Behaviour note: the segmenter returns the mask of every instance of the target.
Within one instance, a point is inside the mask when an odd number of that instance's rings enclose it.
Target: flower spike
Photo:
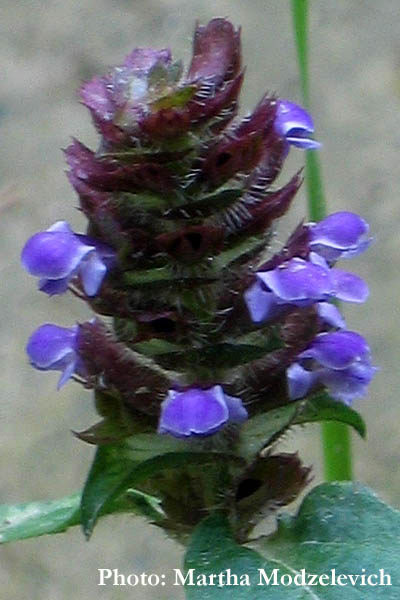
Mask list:
[[[85,83],[79,92],[100,137],[97,148],[90,148],[75,138],[65,151],[69,180],[79,199],[79,209],[88,223],[83,233],[75,233],[64,220],[30,237],[22,252],[22,266],[39,280],[39,289],[51,296],[70,290],[99,316],[69,329],[45,323],[28,340],[27,353],[34,369],[60,371],[59,389],[73,376],[92,392],[100,421],[77,435],[82,441],[105,446],[100,470],[123,468],[139,464],[138,494],[159,498],[163,516],[158,523],[181,538],[189,534],[201,519],[215,511],[225,514],[238,540],[244,539],[262,514],[293,500],[308,481],[309,469],[302,467],[297,455],[271,454],[271,448],[288,429],[308,413],[314,391],[334,399],[347,404],[364,395],[375,372],[365,338],[349,330],[333,300],[361,303],[369,296],[366,284],[355,274],[336,268],[336,261],[361,253],[370,243],[367,222],[351,212],[338,212],[317,223],[301,222],[283,246],[277,249],[276,222],[288,212],[302,183],[302,170],[282,175],[291,145],[304,150],[318,149],[312,117],[302,106],[267,92],[247,116],[237,117],[245,71],[241,62],[240,30],[223,17],[195,27],[192,58],[186,69],[168,48],[136,48],[117,66]],[[85,491],[98,482],[99,452]],[[327,414],[312,405],[313,420]],[[341,419],[347,411],[339,406]]]

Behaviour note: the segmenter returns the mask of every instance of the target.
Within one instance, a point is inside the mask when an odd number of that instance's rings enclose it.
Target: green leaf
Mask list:
[[[85,536],[89,539],[101,510],[105,510],[110,499],[110,493],[119,483],[124,478],[127,471],[132,468],[133,462],[127,455],[127,450],[125,442],[98,447],[87,479],[83,490],[80,508],[81,512],[82,525]]]
[[[214,515],[204,520],[196,529],[191,539],[185,559],[184,567],[190,586],[186,585],[186,596],[187,600],[248,600],[265,600],[267,596],[264,590],[246,586],[228,586],[222,587],[218,586],[218,581],[212,585],[205,586],[196,578],[204,574],[206,578],[213,574],[222,574],[227,568],[239,578],[248,576],[250,582],[258,579],[258,570],[263,567],[264,559],[253,550],[238,545],[234,539],[226,519],[221,515]]]
[[[141,434],[137,434],[126,440],[127,450],[132,461],[139,462],[147,461],[151,458],[162,455],[166,453],[181,452],[187,451],[188,447],[187,440],[180,440],[171,436],[155,434],[153,433],[145,433]]]
[[[54,534],[63,532],[69,528],[81,524],[80,508],[81,494],[77,493],[57,500],[32,502],[14,505],[0,505],[0,544],[25,539],[41,536],[47,534]],[[145,516],[153,521],[157,521],[164,518],[158,499],[137,490],[128,490],[127,499],[121,499],[104,508],[102,515],[118,512],[132,512],[138,515]]]
[[[239,452],[243,456],[251,459],[263,448],[269,445],[293,423],[298,409],[298,403],[293,403],[283,406],[255,416],[245,423],[241,432],[241,443]]]
[[[65,531],[69,527],[79,524],[80,520],[79,504],[81,495],[77,493],[58,500],[26,503],[14,505],[4,505],[0,506],[0,543],[3,543],[40,536],[46,534],[57,533]]]
[[[312,588],[316,598],[331,600],[344,597],[348,600],[369,599],[377,599],[394,600],[400,598],[400,566],[398,558],[400,551],[400,513],[379,500],[372,491],[360,484],[344,482],[319,485],[305,498],[297,516],[281,520],[277,531],[272,537],[257,544],[258,548],[272,565],[282,564],[282,568],[297,572],[304,568],[306,572],[319,574],[328,573],[335,567],[337,574],[362,574],[364,568],[367,575],[378,573],[381,568],[391,577],[392,587],[367,586],[329,587],[317,586]]]
[[[400,513],[386,505],[363,485],[347,483],[324,484],[316,488],[305,498],[297,516],[281,519],[276,534],[253,542],[257,552],[236,544],[225,517],[217,515],[208,518],[199,525],[193,534],[185,560],[185,568],[188,584],[191,575],[197,585],[186,585],[187,600],[252,600],[344,600],[397,600],[400,596],[400,567],[398,559],[400,551]],[[306,576],[327,574],[330,579],[334,568],[336,575],[360,575],[354,587],[347,578],[347,586],[325,585],[329,580],[322,578],[322,584],[312,585],[303,584],[301,580],[302,568]],[[229,568],[232,583],[234,574],[246,585],[218,585],[218,581],[212,585],[204,586],[198,583],[202,573],[208,578],[213,574],[223,574],[226,584]],[[382,586],[362,585],[361,575],[380,574],[380,569],[391,578],[391,585]],[[263,577],[264,572],[267,578],[272,577],[269,586]],[[287,585],[279,583],[282,575]],[[278,585],[273,585],[275,572]],[[295,576],[300,585],[295,585]],[[389,583],[387,576],[384,582]]]
[[[327,393],[323,392],[313,396],[306,400],[296,417],[293,423],[298,424],[326,421],[334,421],[344,423],[351,426],[358,432],[361,437],[366,438],[366,425],[360,414],[348,406],[331,398]]]
[[[81,503],[81,513],[83,530],[87,539],[91,535],[99,516],[103,512],[109,512],[110,504],[117,502],[119,497],[129,489],[152,477],[161,471],[192,465],[199,465],[212,464],[218,461],[226,462],[228,459],[240,461],[237,457],[225,454],[213,452],[193,452],[181,451],[182,448],[188,448],[180,441],[149,434],[141,434],[121,443],[104,446],[98,448],[83,491]]]

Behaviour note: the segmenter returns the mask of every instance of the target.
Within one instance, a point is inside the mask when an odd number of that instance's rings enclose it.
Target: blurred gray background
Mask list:
[[[66,179],[62,151],[73,135],[95,148],[97,140],[87,111],[78,103],[76,91],[81,82],[117,63],[135,46],[173,47],[174,55],[188,60],[195,17],[204,23],[214,16],[227,16],[243,29],[244,63],[248,65],[241,109],[247,113],[267,89],[299,102],[300,98],[288,0],[215,0],[211,2],[204,0],[2,0],[0,11],[0,259],[2,399],[0,405],[0,504],[54,498],[80,489],[90,464],[94,449],[75,439],[69,430],[88,427],[95,419],[91,395],[72,382],[56,393],[57,374],[36,372],[28,366],[24,348],[28,335],[45,320],[68,326],[90,314],[80,303],[67,296],[50,299],[35,291],[36,282],[21,269],[18,256],[27,237],[61,219],[68,220],[74,228],[81,231],[85,223],[75,208],[77,200]],[[368,279],[372,294],[364,307],[345,307],[349,325],[368,336],[379,372],[367,398],[357,404],[370,428],[367,442],[354,441],[356,478],[375,488],[381,497],[400,506],[398,368],[400,268],[399,242],[400,74],[400,8],[398,0],[342,0],[312,3],[312,53],[311,70],[313,115],[317,126],[316,137],[324,143],[321,152],[330,211],[345,209],[359,211],[370,223],[376,242],[366,255],[344,266]],[[7,545],[0,550],[0,586],[5,598],[19,600],[115,599],[134,597],[140,600],[182,598],[181,589],[97,587],[97,568],[118,568],[122,573],[141,572],[169,573],[181,563],[181,548],[138,519],[119,516],[101,520],[90,543],[86,543],[78,528],[61,535]],[[290,435],[284,446],[301,450],[306,463],[315,465],[316,482],[321,481],[319,427],[311,426]],[[286,239],[292,225],[305,213],[304,194],[299,194],[293,216],[281,223],[275,242],[276,247]],[[283,175],[287,179],[305,156],[295,149]]]

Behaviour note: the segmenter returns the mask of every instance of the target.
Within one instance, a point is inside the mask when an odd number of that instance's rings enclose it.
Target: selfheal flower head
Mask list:
[[[240,399],[225,394],[220,384],[207,389],[191,388],[184,391],[170,390],[161,407],[161,413],[158,431],[165,434],[169,434],[179,438],[200,437],[210,436],[218,431],[229,422],[236,423],[243,423],[247,418],[247,412]]]
[[[44,324],[37,329],[30,337],[26,349],[31,365],[41,371],[52,370],[62,371],[57,387],[59,390],[74,373],[85,375],[85,368],[77,352],[79,327],[65,328],[52,324]]]
[[[371,365],[370,356],[370,349],[365,339],[360,335],[352,331],[344,330],[340,331],[318,334],[308,348],[299,354],[297,361],[288,368],[287,373],[289,395],[291,399],[303,398],[315,384],[325,385],[333,398],[349,404],[356,398],[364,395],[368,386],[374,375],[376,368]]]
[[[292,145],[301,149],[318,149],[322,145],[308,136],[314,132],[314,124],[311,115],[302,107],[287,100],[281,99],[278,101],[277,114],[275,121],[275,128],[278,134],[285,138],[288,144]]]
[[[27,241],[23,249],[21,257],[22,263],[26,270],[32,275],[40,277],[39,286],[40,290],[50,295],[60,294],[66,291],[72,278],[79,274],[81,277],[83,289],[88,296],[95,296],[99,290],[108,268],[114,263],[115,253],[110,247],[87,236],[74,233],[66,222],[59,221],[45,231],[36,234]]]
[[[69,170],[68,177],[77,194],[92,237],[75,233],[62,221],[29,239],[21,256],[26,270],[40,278],[40,289],[49,294],[63,293],[68,287],[108,322],[96,319],[69,329],[46,323],[31,336],[26,350],[34,368],[60,371],[59,388],[72,377],[94,392],[96,409],[102,420],[77,436],[90,443],[109,444],[145,433],[166,434],[222,459],[222,469],[193,468],[188,457],[165,477],[151,479],[152,492],[162,501],[165,528],[188,534],[195,524],[217,506],[227,513],[241,542],[264,510],[292,500],[306,481],[309,470],[300,468],[298,457],[270,456],[271,445],[298,417],[293,414],[271,438],[268,426],[252,451],[245,442],[252,431],[245,421],[258,415],[267,422],[273,408],[286,406],[291,399],[304,397],[316,386],[326,386],[339,399],[349,401],[364,389],[372,375],[367,349],[355,338],[338,338],[320,339],[321,331],[345,328],[345,321],[329,302],[333,297],[358,302],[365,300],[365,285],[357,276],[334,269],[322,246],[332,246],[325,231],[322,243],[313,224],[301,223],[281,251],[265,259],[275,221],[286,213],[302,181],[301,170],[279,189],[272,187],[279,177],[291,144],[304,150],[320,146],[312,137],[314,126],[311,116],[300,106],[266,93],[251,113],[236,119],[244,72],[241,65],[240,30],[221,17],[195,29],[192,60],[187,70],[172,60],[169,49],[139,48],[104,75],[82,85],[81,101],[89,110],[100,137],[97,148],[90,148],[74,139],[65,153]],[[116,259],[118,250],[118,267],[104,280]],[[243,442],[251,454],[243,461]],[[348,250],[347,240],[335,249]]]
[[[369,227],[368,223],[357,214],[345,211],[341,211],[330,215],[317,223],[309,224],[310,234],[311,234],[310,245],[311,249],[319,254],[329,261],[335,261],[341,258],[349,258],[358,255],[368,248],[372,240],[368,237]]]

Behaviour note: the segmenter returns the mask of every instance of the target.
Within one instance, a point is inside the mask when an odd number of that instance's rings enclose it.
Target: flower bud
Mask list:
[[[276,130],[289,144],[299,148],[308,150],[320,148],[321,144],[308,136],[314,132],[314,124],[311,115],[304,109],[300,106],[287,100],[279,100],[276,120],[275,125]]]

